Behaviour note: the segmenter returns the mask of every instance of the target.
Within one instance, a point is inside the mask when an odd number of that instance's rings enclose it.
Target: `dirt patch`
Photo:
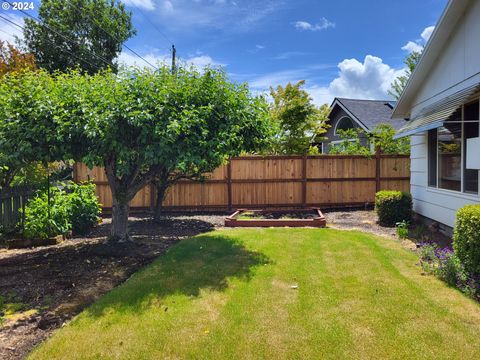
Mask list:
[[[373,211],[369,211],[353,210],[351,211],[325,211],[324,215],[327,221],[327,226],[335,228],[350,230],[358,230],[371,233],[382,236],[392,237],[396,237],[396,229],[394,228],[383,227],[377,224],[377,214]]]
[[[87,236],[74,238],[53,246],[16,250],[0,249],[0,296],[5,299],[13,299],[21,309],[13,315],[5,316],[0,326],[0,359],[10,360],[24,358],[34,346],[46,339],[51,333],[99,297],[127,279],[130,275],[153,260],[176,242],[186,237],[209,231],[223,224],[225,215],[188,215],[172,214],[160,223],[155,223],[147,218],[130,218],[130,231],[135,243],[123,245],[106,245],[104,241],[110,230],[110,219],[106,219]]]
[[[248,220],[250,219],[254,220],[261,219],[276,220],[303,219],[313,219],[319,217],[318,212],[311,210],[300,210],[298,211],[276,211],[272,212],[266,211],[245,211],[238,215],[237,219]]]

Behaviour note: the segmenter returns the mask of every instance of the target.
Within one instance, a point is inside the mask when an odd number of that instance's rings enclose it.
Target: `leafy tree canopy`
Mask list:
[[[398,77],[393,81],[391,85],[391,89],[387,92],[392,96],[397,100],[399,99],[410,77],[413,72],[416,65],[420,59],[421,55],[421,52],[417,52],[413,51],[408,55],[404,61],[405,66],[406,64],[406,69],[404,74]]]
[[[124,4],[115,0],[43,0],[40,5],[38,15],[39,22],[30,18],[25,18],[24,41],[26,48],[35,56],[38,66],[46,69],[52,72],[56,70],[65,71],[66,69],[79,67],[89,73],[95,73],[98,69],[108,67],[116,68],[115,60],[121,51],[123,43],[135,34],[131,19],[131,13],[126,11]]]
[[[17,72],[25,70],[33,70],[36,68],[34,55],[23,52],[11,44],[4,42],[0,40],[0,76],[7,74],[5,73]]]
[[[8,84],[0,86],[0,133],[6,137],[5,143],[19,142],[19,153],[23,158],[50,159],[80,159],[90,166],[104,166],[113,196],[112,238],[119,240],[128,240],[127,225],[129,202],[140,189],[166,171],[172,172],[193,173],[212,171],[230,157],[238,155],[244,151],[253,152],[265,147],[271,134],[267,102],[261,97],[252,97],[247,86],[230,83],[222,70],[206,69],[203,73],[192,69],[180,69],[173,75],[167,67],[155,71],[125,68],[117,75],[108,70],[92,75],[86,75],[76,71],[66,74],[50,75],[44,71],[8,77]]]
[[[311,140],[317,138],[322,134],[326,132],[327,128],[328,105],[324,105],[318,109],[313,103],[307,91],[302,89],[306,81],[300,81],[296,84],[288,83],[285,87],[279,86],[275,89],[271,88],[270,92],[273,99],[273,103],[270,110],[271,117],[275,124],[277,133],[274,143],[273,151],[277,153],[292,154],[305,154],[309,152]]]

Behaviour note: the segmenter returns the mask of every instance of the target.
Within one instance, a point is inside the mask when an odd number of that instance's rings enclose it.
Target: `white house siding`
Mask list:
[[[414,211],[419,214],[444,224],[450,227],[454,227],[455,215],[457,210],[466,205],[479,203],[479,197],[472,195],[438,189],[428,188],[427,133],[411,136],[411,192],[413,199],[414,207]]]
[[[416,95],[411,113],[413,117],[425,107],[445,97],[476,83],[480,83],[480,1],[472,1],[458,22],[447,43],[436,63],[425,80],[423,85]],[[424,216],[444,224],[450,227],[454,226],[456,211],[464,205],[480,203],[480,198],[477,196],[444,190],[428,188],[427,133],[422,133],[411,137],[411,191],[414,202],[414,211]]]
[[[431,104],[470,85],[480,82],[480,48],[479,44],[480,34],[480,1],[474,0],[466,9],[463,15],[459,20],[446,45],[417,94],[413,103],[414,104],[411,114],[413,118],[422,108]]]

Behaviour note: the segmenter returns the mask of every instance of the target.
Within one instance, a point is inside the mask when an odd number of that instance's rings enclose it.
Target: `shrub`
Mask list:
[[[467,272],[473,275],[480,275],[480,205],[468,205],[458,210],[454,229],[453,244],[454,250]]]
[[[466,277],[463,266],[458,258],[451,249],[446,248],[444,249],[437,249],[436,254],[438,261],[438,265],[435,270],[435,274],[442,280],[452,287],[457,286],[461,289],[466,280]]]
[[[375,200],[375,207],[379,220],[380,225],[387,226],[395,226],[395,224],[403,221],[410,222],[412,215],[412,200],[411,195],[405,192],[384,190],[376,193]]]
[[[66,233],[71,230],[70,215],[69,208],[66,199],[67,199],[65,191],[57,188],[51,188],[50,210],[49,210],[47,190],[41,190],[32,198],[28,202],[25,208],[25,220],[23,232],[23,237],[30,239],[43,239]]]
[[[61,234],[66,234],[71,230],[78,234],[84,234],[97,223],[98,217],[101,211],[101,207],[95,194],[95,185],[90,183],[78,184],[72,182],[63,185],[63,189],[55,187],[51,187],[50,213],[48,207],[48,199],[47,190],[40,190],[27,204],[25,210],[25,223],[23,233],[24,237],[31,239],[42,239],[47,238]]]
[[[76,234],[85,234],[97,223],[101,210],[101,206],[96,195],[95,188],[95,184],[91,183],[76,184],[76,183],[71,182],[66,186],[67,194],[67,200],[69,207],[69,214],[72,230]]]

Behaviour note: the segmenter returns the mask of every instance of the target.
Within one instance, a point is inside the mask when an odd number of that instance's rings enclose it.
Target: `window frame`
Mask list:
[[[465,191],[465,186],[464,179],[466,166],[465,165],[466,146],[465,145],[465,114],[465,106],[478,101],[479,111],[480,115],[480,98],[476,98],[462,105],[461,110],[461,176],[460,191],[441,188],[439,186],[439,176],[440,176],[438,143],[439,139],[438,132],[439,128],[430,130],[436,132],[436,152],[435,150],[436,157],[435,159],[436,163],[435,167],[436,175],[436,186],[430,185],[430,165],[431,157],[429,144],[430,144],[431,131],[427,131],[426,135],[427,167],[427,174],[426,178],[427,182],[427,189],[433,192],[460,195],[464,198],[473,198],[476,200],[480,198],[480,170],[478,170],[478,187],[476,193]],[[480,119],[478,119],[479,134],[480,137]]]
[[[337,131],[337,129],[339,125],[342,121],[342,120],[347,119],[351,122],[352,126],[351,128],[353,129],[357,128],[355,126],[355,124],[352,118],[346,115],[344,115],[339,119],[335,125],[334,132],[334,136],[338,136]]]

